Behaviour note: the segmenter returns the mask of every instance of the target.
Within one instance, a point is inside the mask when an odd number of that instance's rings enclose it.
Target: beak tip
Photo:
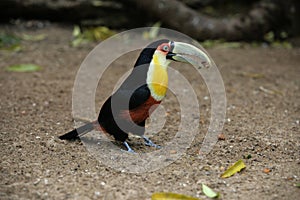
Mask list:
[[[192,45],[186,43],[180,42],[174,42],[174,53],[178,54],[177,55],[175,60],[178,61],[185,62],[189,62],[190,64],[195,63],[193,64],[198,65],[199,68],[210,68],[212,65],[212,63],[210,59],[206,53],[202,50]],[[196,60],[195,58],[196,56]]]

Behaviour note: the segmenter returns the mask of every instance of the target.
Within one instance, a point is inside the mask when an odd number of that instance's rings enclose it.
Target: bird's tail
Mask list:
[[[67,133],[63,135],[59,136],[59,139],[64,140],[72,140],[79,139],[80,136],[82,136],[87,133],[93,130],[94,128],[94,124],[92,123],[88,123],[84,125]]]

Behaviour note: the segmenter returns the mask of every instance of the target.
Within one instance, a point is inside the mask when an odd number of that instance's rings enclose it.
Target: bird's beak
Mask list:
[[[211,62],[209,58],[205,52],[192,45],[186,43],[180,42],[171,42],[171,46],[173,46],[172,50],[167,55],[167,59],[170,59],[175,61],[189,63],[193,65],[197,65],[199,67],[207,67],[211,66]]]

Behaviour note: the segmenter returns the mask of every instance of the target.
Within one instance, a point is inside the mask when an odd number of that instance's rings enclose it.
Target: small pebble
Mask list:
[[[225,134],[224,133],[220,133],[218,136],[218,140],[225,140]]]
[[[99,191],[95,191],[95,195],[98,196],[100,196],[100,192]]]
[[[170,150],[170,154],[176,154],[178,152],[175,150]]]
[[[38,179],[34,182],[32,183],[35,185],[37,185],[40,181],[40,179]]]

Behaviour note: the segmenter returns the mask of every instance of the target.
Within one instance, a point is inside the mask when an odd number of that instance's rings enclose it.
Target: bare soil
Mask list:
[[[220,192],[222,199],[297,199],[300,195],[300,188],[295,187],[300,181],[300,73],[300,48],[289,49],[246,46],[242,48],[213,48],[208,51],[218,66],[224,80],[227,98],[227,115],[223,133],[226,140],[220,140],[206,158],[200,160],[198,153],[209,123],[209,109],[210,103],[205,85],[201,79],[189,68],[185,68],[182,73],[189,77],[201,103],[201,131],[183,157],[166,167],[154,172],[142,174],[130,174],[117,171],[99,162],[89,153],[81,142],[70,142],[60,141],[56,137],[74,128],[72,116],[72,90],[76,73],[82,61],[95,44],[90,44],[81,48],[70,47],[73,27],[51,24],[43,28],[35,29],[18,26],[1,26],[2,30],[6,29],[20,34],[47,34],[47,39],[37,42],[23,42],[23,50],[18,53],[1,53],[0,68],[1,113],[0,118],[1,149],[0,182],[0,199],[151,199],[151,194],[162,191],[181,193],[204,199],[208,199],[201,191],[201,182]],[[177,129],[178,119],[175,112],[170,112],[164,129],[152,137],[153,141],[162,145],[170,138]],[[44,67],[41,71],[29,73],[6,72],[5,67],[20,63],[34,63]],[[247,167],[241,172],[224,180],[219,176],[228,167],[239,159],[243,159]],[[136,58],[138,52],[115,63],[110,73],[121,76],[122,68],[129,69]],[[96,100],[99,109],[116,81],[115,76],[106,76],[103,92]],[[133,148],[138,152],[148,151],[146,146],[140,144],[139,139],[133,138],[131,142]],[[171,93],[163,103],[170,108],[178,106]],[[263,172],[266,168],[270,169],[269,173]]]

